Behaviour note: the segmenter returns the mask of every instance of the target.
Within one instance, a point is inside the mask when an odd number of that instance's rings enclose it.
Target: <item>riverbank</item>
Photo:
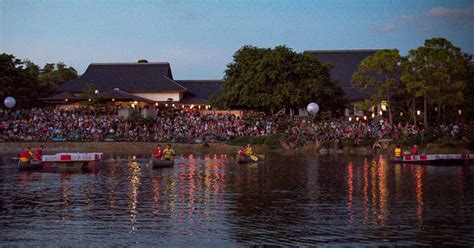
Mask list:
[[[45,148],[45,153],[66,152],[92,152],[121,153],[128,152],[126,153],[147,154],[153,151],[157,144],[153,142],[9,142],[7,143],[0,143],[0,153],[13,153],[18,152],[24,147],[29,146],[33,148],[37,148],[42,144]],[[368,155],[389,153],[393,148],[392,144],[386,150],[382,149],[375,151],[370,147],[360,146],[362,147],[345,147],[341,149],[328,149],[313,145],[300,147],[293,149],[271,148],[265,145],[254,145],[254,152],[262,154],[301,155],[324,155],[329,154],[352,155]],[[206,146],[201,144],[193,144],[173,143],[172,148],[178,153],[218,153],[233,154],[237,152],[239,146],[222,143],[210,143]],[[439,154],[454,153],[466,153],[470,150],[460,147],[445,147],[435,144],[429,144],[419,148],[420,152],[431,154],[435,153]],[[163,148],[167,143],[162,143]]]

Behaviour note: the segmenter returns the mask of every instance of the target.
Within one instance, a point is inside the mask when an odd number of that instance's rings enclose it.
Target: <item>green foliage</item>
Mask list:
[[[278,46],[273,49],[267,48],[259,48],[251,46],[244,46],[234,54],[234,61],[227,66],[222,93],[213,97],[212,102],[216,107],[227,109],[236,109],[274,112],[284,108],[292,108],[305,107],[310,101],[317,101],[322,110],[340,110],[343,106],[343,90],[330,80],[330,66],[322,63],[308,54],[298,53],[284,46]]]
[[[366,90],[373,88],[375,89],[375,93],[372,97],[372,101],[379,102],[382,100],[386,100],[388,105],[389,121],[393,123],[391,100],[394,90],[399,86],[399,76],[401,72],[402,57],[401,57],[397,48],[392,50],[382,50],[378,51],[372,56],[368,57],[362,61],[357,70],[352,77],[353,84],[361,89]]]
[[[22,107],[31,106],[36,103],[38,98],[49,96],[53,93],[58,85],[66,81],[77,77],[77,73],[73,68],[64,66],[64,63],[52,64],[46,64],[43,69],[41,69],[33,63],[27,60],[20,60],[11,55],[3,53],[4,54],[0,54],[0,98],[3,99],[7,96],[13,96],[17,101],[17,106]]]
[[[408,92],[412,92],[415,97],[424,97],[425,126],[428,122],[427,117],[429,111],[437,106],[437,120],[441,122],[441,117],[445,116],[447,112],[453,111],[450,107],[457,106],[462,103],[464,97],[463,90],[466,86],[467,70],[467,57],[462,53],[460,48],[456,47],[449,41],[443,38],[433,38],[425,41],[424,45],[414,50],[410,51],[401,77]]]

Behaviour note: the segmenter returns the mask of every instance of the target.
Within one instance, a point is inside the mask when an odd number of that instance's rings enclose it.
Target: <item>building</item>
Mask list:
[[[97,95],[103,100],[119,103],[134,104],[154,104],[159,107],[159,104],[186,107],[210,108],[210,96],[215,93],[220,92],[223,80],[175,80],[169,63],[158,63],[138,62],[136,63],[94,63],[90,64],[82,76],[76,79],[66,82],[58,87],[56,95],[42,99],[51,102],[62,103],[63,105],[81,101],[88,101],[83,97],[84,89],[92,85]]]
[[[331,78],[337,82],[342,88],[344,90],[346,99],[350,102],[360,101],[370,97],[370,89],[368,93],[363,92],[352,85],[352,74],[356,71],[359,64],[366,58],[375,54],[378,50],[308,50],[303,53],[311,54],[312,55],[322,62],[330,64],[332,66],[331,73]]]

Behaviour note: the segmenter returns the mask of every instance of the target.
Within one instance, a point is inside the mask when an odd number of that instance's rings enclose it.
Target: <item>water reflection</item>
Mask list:
[[[74,172],[47,173],[43,172],[17,172],[5,158],[0,166],[0,181],[3,187],[0,191],[0,228],[3,244],[9,245],[28,244],[42,244],[48,240],[67,239],[70,244],[119,246],[137,244],[150,247],[159,243],[171,246],[206,246],[217,243],[223,246],[232,244],[316,245],[322,243],[341,245],[431,245],[440,243],[465,245],[473,242],[474,192],[473,173],[468,166],[439,167],[389,164],[385,157],[270,157],[266,163],[237,165],[232,157],[221,154],[188,154],[177,157],[174,168],[153,169],[140,160],[140,154],[122,156],[123,158],[138,156],[135,160],[122,162],[116,158],[113,162],[96,165],[92,173]],[[75,234],[80,234],[80,241]]]

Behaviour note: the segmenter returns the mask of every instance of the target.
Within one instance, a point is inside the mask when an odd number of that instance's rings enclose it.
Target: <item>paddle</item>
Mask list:
[[[259,158],[258,157],[254,155],[250,155],[249,158],[254,161],[255,161],[255,162],[259,160]]]

